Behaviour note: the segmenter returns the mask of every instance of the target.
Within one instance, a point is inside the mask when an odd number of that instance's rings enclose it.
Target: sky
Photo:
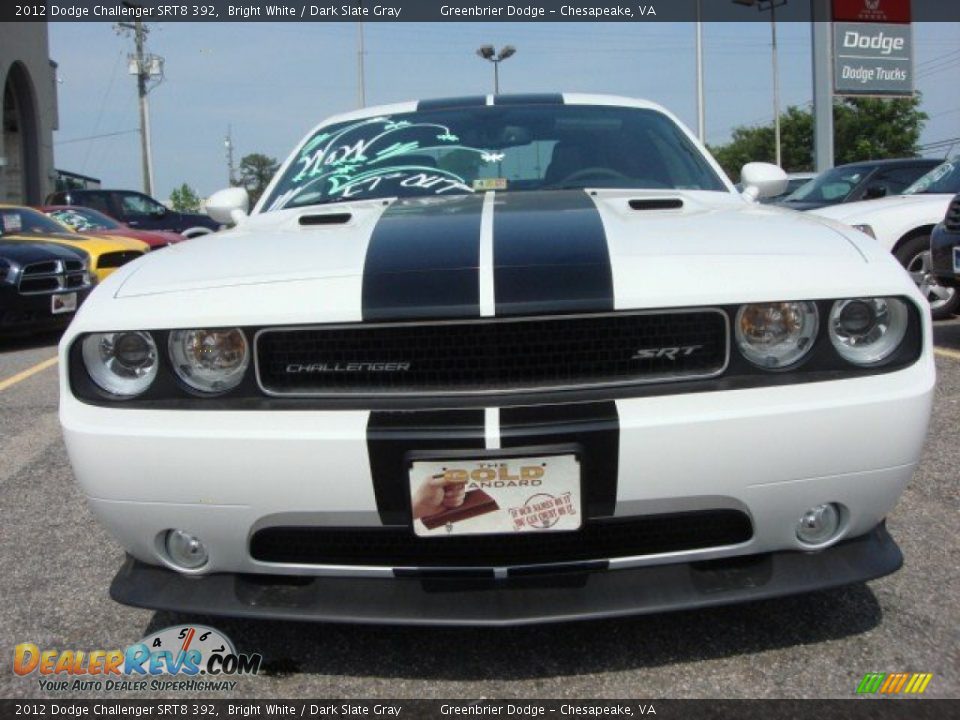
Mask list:
[[[310,128],[329,116],[358,106],[357,25],[353,23],[151,23],[147,50],[165,58],[165,80],[149,94],[156,197],[166,199],[173,188],[186,182],[203,197],[227,185],[226,134],[230,126],[237,159],[258,151],[282,161]],[[600,92],[647,98],[668,107],[693,129],[696,125],[695,24],[645,23],[364,23],[366,99],[368,105],[423,98],[492,93],[493,67],[474,53],[481,44],[514,45],[518,52],[500,66],[501,92]],[[50,23],[50,57],[58,63],[59,129],[53,137],[56,167],[100,178],[104,187],[141,189],[136,80],[127,73],[127,56],[133,49],[132,39],[117,34],[110,23]],[[769,22],[721,22],[704,24],[706,139],[711,145],[727,141],[734,126],[772,123],[772,82]],[[931,115],[920,143],[960,137],[960,23],[914,23],[917,88],[923,95],[922,109]],[[809,23],[777,22],[782,106],[809,104],[812,95]]]

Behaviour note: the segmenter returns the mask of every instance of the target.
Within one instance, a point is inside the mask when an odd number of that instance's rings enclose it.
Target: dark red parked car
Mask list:
[[[145,231],[133,228],[116,220],[101,212],[87,207],[59,205],[39,206],[41,211],[81,233],[95,234],[99,236],[121,236],[136,239],[148,244],[151,251],[186,240],[184,236],[175,232],[156,230]]]

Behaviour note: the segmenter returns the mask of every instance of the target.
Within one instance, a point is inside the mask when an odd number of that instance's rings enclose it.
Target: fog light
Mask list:
[[[165,548],[169,558],[175,565],[188,570],[196,569],[204,565],[208,560],[208,555],[204,544],[196,537],[181,530],[171,530],[166,533]]]
[[[839,528],[841,516],[838,507],[834,504],[823,504],[812,508],[805,512],[798,524],[796,533],[799,540],[807,545],[820,545],[832,539]]]

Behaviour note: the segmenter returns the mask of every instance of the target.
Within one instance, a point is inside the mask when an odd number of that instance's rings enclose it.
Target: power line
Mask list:
[[[55,145],[61,145],[88,141],[117,136],[134,133],[138,133],[140,129],[130,129],[132,130],[127,130],[89,136],[54,142]]]

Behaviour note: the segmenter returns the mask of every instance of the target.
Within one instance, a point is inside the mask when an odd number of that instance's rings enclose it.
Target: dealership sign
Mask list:
[[[911,7],[910,0],[833,0],[833,21],[888,23],[911,23]]]
[[[836,95],[851,95],[912,96],[914,90],[912,32],[911,25],[868,22],[834,22],[834,81]]]

